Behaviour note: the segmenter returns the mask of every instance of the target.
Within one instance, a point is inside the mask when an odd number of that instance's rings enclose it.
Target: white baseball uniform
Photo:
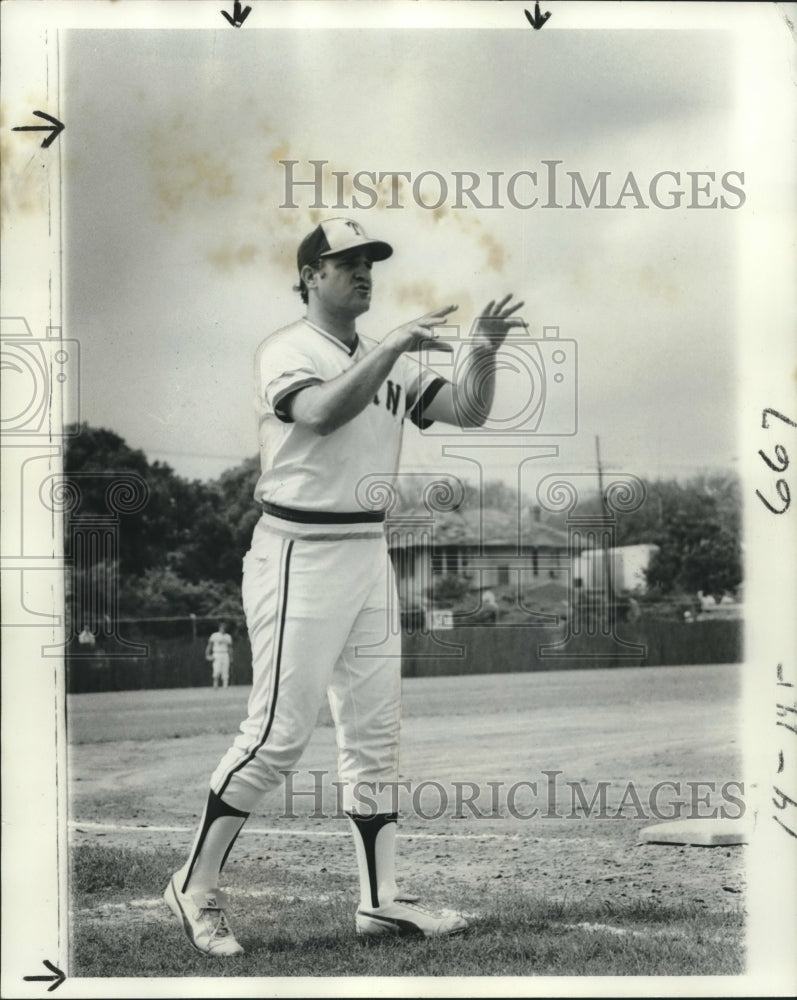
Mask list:
[[[404,418],[423,426],[425,410],[445,381],[420,366],[417,357],[401,355],[364,409],[328,434],[318,434],[291,419],[290,396],[314,384],[337,380],[376,348],[374,342],[356,338],[350,346],[305,318],[271,335],[257,351],[256,374],[262,472],[254,493],[263,510],[244,562],[242,594],[253,657],[253,681],[246,718],[236,739],[215,770],[203,816],[186,863],[171,879],[163,896],[194,947],[208,955],[236,955],[243,951],[229,929],[218,884],[224,864],[250,812],[297,762],[312,732],[324,694],[328,695],[337,733],[342,800],[354,837],[360,880],[360,904],[355,918],[358,934],[421,933],[429,937],[457,933],[468,925],[462,917],[436,916],[413,906],[398,889],[395,872],[396,792],[400,706],[400,629],[392,627],[399,614],[395,583],[383,529],[384,511],[372,509],[378,493],[385,499],[397,470]],[[300,292],[313,317],[344,317],[343,329],[369,306],[370,284],[366,269],[393,254],[389,244],[368,238],[358,223],[343,218],[319,223],[296,250]],[[321,259],[345,254],[325,268]],[[369,492],[363,484],[382,482]]]
[[[391,626],[391,615],[398,616],[396,590],[383,528],[384,512],[365,509],[357,486],[374,474],[391,482],[397,470],[405,417],[422,427],[429,423],[420,415],[445,381],[408,355],[401,356],[371,402],[361,413],[325,437],[290,421],[284,404],[301,387],[337,378],[377,345],[361,336],[351,348],[304,318],[273,334],[260,347],[255,361],[262,472],[254,493],[264,512],[255,528],[251,547],[245,558],[242,592],[253,657],[253,683],[248,705],[248,717],[211,778],[211,790],[233,808],[250,813],[265,793],[282,780],[280,771],[294,766],[309,739],[326,692],[336,726],[344,809],[357,811],[362,805],[355,788],[397,780],[400,707],[400,632]],[[374,796],[379,814],[395,808],[394,792],[389,787]]]
[[[210,651],[213,683],[221,682],[224,687],[228,686],[230,673],[230,657],[233,638],[227,633],[218,631],[211,634],[208,641],[208,646]]]

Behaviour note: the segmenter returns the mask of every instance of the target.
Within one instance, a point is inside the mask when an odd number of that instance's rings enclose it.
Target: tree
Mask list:
[[[673,480],[644,481],[645,499],[636,510],[616,516],[615,541],[616,546],[652,543],[660,547],[646,572],[649,586],[662,593],[702,590],[719,598],[726,591],[733,591],[742,580],[741,533],[741,494],[739,481],[732,473],[711,476],[698,475],[684,482]],[[598,513],[603,505],[598,493],[580,503],[581,513]]]
[[[64,459],[64,473],[80,496],[79,507],[64,519],[68,545],[72,523],[85,515],[107,516],[113,513],[107,506],[106,491],[115,476],[121,479],[125,473],[132,473],[143,479],[146,498],[143,507],[134,513],[119,515],[119,569],[122,574],[139,574],[151,567],[160,565],[198,536],[195,530],[210,502],[208,487],[198,481],[190,482],[176,475],[170,466],[159,462],[149,463],[142,451],[131,449],[120,436],[109,430],[91,427],[84,423],[76,435],[71,427]]]
[[[225,471],[213,485],[219,499],[221,515],[230,534],[231,544],[237,560],[236,572],[240,576],[240,560],[247,551],[251,541],[252,533],[261,513],[253,498],[254,488],[260,473],[259,456],[253,456],[236,467]]]
[[[185,580],[170,568],[151,568],[139,577],[133,577],[122,581],[121,602],[123,614],[143,618],[175,617],[186,618],[193,614],[199,617],[210,617],[224,615],[238,618],[242,613],[239,589],[216,581],[203,580],[193,583]]]
[[[65,550],[69,558],[73,532],[80,527],[80,518],[90,515],[109,517],[115,514],[106,501],[109,483],[123,480],[125,473],[133,473],[142,480],[146,503],[132,514],[118,514],[118,559],[108,566],[106,551],[90,552],[84,566],[73,565],[66,587],[76,619],[92,615],[91,608],[82,606],[84,594],[109,579],[119,595],[119,607],[123,616],[156,617],[189,614],[213,614],[240,606],[239,591],[242,559],[258,513],[251,498],[255,478],[251,462],[213,482],[189,481],[177,475],[166,463],[150,463],[142,451],[131,448],[117,433],[85,424],[72,428],[64,462],[65,475],[80,503],[65,518]],[[248,505],[242,498],[248,489]]]
[[[663,484],[660,494],[660,512],[659,523],[652,539],[660,546],[647,571],[648,584],[664,593],[680,590],[696,593],[699,589],[720,599],[725,591],[733,591],[742,582],[741,523],[741,500],[739,482],[734,476],[696,477],[682,486],[676,483]]]

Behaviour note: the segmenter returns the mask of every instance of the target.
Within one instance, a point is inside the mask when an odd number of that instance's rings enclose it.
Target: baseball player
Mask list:
[[[220,686],[228,687],[229,683],[232,647],[233,641],[226,629],[226,623],[220,622],[218,626],[218,630],[209,637],[205,652],[206,659],[210,660],[212,667],[212,684],[215,689]]]
[[[371,307],[372,265],[393,255],[391,245],[368,237],[357,222],[339,218],[320,223],[298,248],[299,292],[307,307],[304,318],[272,334],[258,349],[255,368],[262,472],[254,493],[262,511],[243,565],[242,596],[254,663],[247,719],[211,777],[207,803],[188,858],[169,883],[164,897],[196,949],[212,956],[228,956],[242,953],[226,918],[226,898],[219,886],[222,867],[247,817],[299,759],[311,735],[323,698],[327,695],[336,728],[344,808],[350,820],[358,863],[361,897],[354,921],[358,934],[450,935],[468,926],[460,916],[439,916],[418,906],[398,892],[394,864],[401,681],[400,640],[387,621],[399,606],[384,533],[384,511],[362,509],[356,489],[365,476],[396,473],[403,427],[407,419],[422,428],[435,421],[474,427],[485,421],[494,394],[494,354],[512,326],[525,324],[513,315],[523,303],[491,302],[474,325],[468,362],[454,385],[418,363],[418,351],[453,348],[435,339],[435,329],[457,308],[451,304],[394,329],[378,343],[359,334],[355,321]]]

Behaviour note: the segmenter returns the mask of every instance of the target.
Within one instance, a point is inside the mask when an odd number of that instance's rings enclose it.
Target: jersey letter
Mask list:
[[[387,395],[386,404],[387,408],[391,410],[393,415],[395,416],[398,408],[401,391],[401,386],[393,383],[388,379],[386,384],[387,386]]]

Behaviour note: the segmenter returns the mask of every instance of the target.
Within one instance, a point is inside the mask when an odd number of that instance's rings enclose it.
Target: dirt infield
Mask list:
[[[404,681],[401,780],[409,783],[397,799],[402,813],[399,860],[403,886],[455,903],[460,885],[521,884],[551,898],[578,896],[617,902],[639,899],[693,904],[713,910],[742,903],[745,847],[658,846],[639,842],[641,828],[680,814],[742,816],[744,806],[742,780],[738,706],[740,666],[645,668],[413,679]],[[187,849],[202,805],[209,775],[229,743],[245,706],[246,688],[72,695],[68,704],[71,843]],[[334,732],[324,712],[292,783],[294,791],[314,794],[287,796],[283,788],[272,793],[246,826],[227,867],[230,880],[236,882],[236,871],[258,879],[251,892],[287,893],[300,874],[317,871],[319,888],[357,880],[346,820],[336,813]]]

